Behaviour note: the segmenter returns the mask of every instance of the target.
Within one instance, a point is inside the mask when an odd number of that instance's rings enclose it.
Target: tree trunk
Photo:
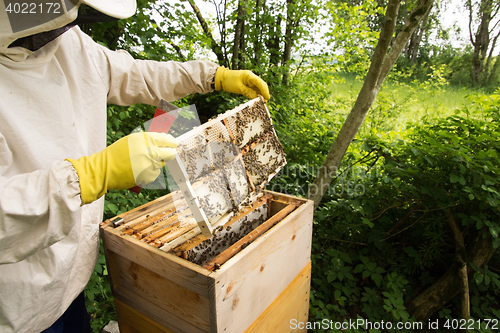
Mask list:
[[[417,29],[416,28],[411,37],[407,52],[407,56],[413,65],[416,61],[418,55],[418,51],[422,40],[430,13],[432,9],[432,4],[422,19]]]
[[[239,69],[238,62],[239,58],[242,29],[244,22],[245,0],[241,0],[238,2],[237,15],[235,30],[235,34],[233,44],[232,60],[232,64],[231,69]]]
[[[281,23],[282,19],[281,15],[277,15],[276,20],[276,24],[270,26],[269,31],[269,38],[267,41],[266,45],[269,50],[270,56],[270,62],[269,60],[271,66],[278,66],[280,59],[280,53],[279,46],[281,30]]]
[[[333,178],[334,178],[341,161],[350,143],[354,138],[366,116],[369,109],[373,103],[387,75],[391,69],[407,43],[411,35],[425,14],[432,5],[434,0],[421,0],[413,10],[410,15],[402,30],[397,36],[389,52],[388,51],[394,33],[400,1],[396,0],[390,0],[387,6],[385,18],[379,40],[375,49],[371,64],[361,90],[355,103],[332,146],[322,166],[319,170],[317,176],[308,193],[308,197],[315,202],[315,207],[317,207],[330,185]]]
[[[220,45],[216,42],[207,23],[203,17],[199,9],[195,3],[194,0],[188,0],[188,1],[192,8],[206,36],[210,39],[211,43],[211,48],[212,50],[215,54],[217,58],[220,65],[225,65],[225,58]]]
[[[484,75],[484,71],[488,69],[485,66],[487,52],[490,45],[489,26],[492,19],[493,5],[493,0],[482,0],[479,9],[481,19],[477,31],[473,37],[472,33],[473,11],[472,4],[468,2],[469,10],[469,31],[471,42],[473,46],[472,73],[472,81],[473,86],[477,86],[483,84],[487,78],[487,75]]]
[[[406,306],[410,314],[414,316],[417,320],[424,321],[428,319],[435,313],[440,310],[460,292],[462,283],[458,272],[462,265],[455,260],[443,275],[430,287],[407,303]],[[469,249],[467,256],[469,262],[481,267],[485,265],[491,258],[496,251],[492,245],[492,240],[491,235],[483,239],[483,232],[489,232],[486,230],[480,230],[472,245],[469,245]],[[467,270],[468,276],[472,273],[473,269],[468,266]]]
[[[493,81],[497,79],[498,79],[498,69],[500,66],[500,62],[498,58],[498,57],[495,59],[494,60],[493,65],[488,75],[488,77],[485,84],[488,85],[494,84],[493,83]]]
[[[245,69],[245,63],[244,59],[246,42],[245,38],[246,36],[246,30],[245,32],[246,25],[246,21],[244,18],[241,30],[240,42],[238,60],[239,61],[238,68],[241,69]]]
[[[467,256],[463,235],[452,213],[450,208],[445,209],[445,213],[447,220],[449,226],[452,231],[453,237],[455,241],[456,257],[458,268],[458,278],[460,282],[460,291],[461,298],[460,302],[461,310],[461,318],[467,321],[470,314],[470,309],[469,286],[468,282],[467,261],[468,263]],[[462,332],[466,332],[468,330],[461,330]]]
[[[398,34],[392,45],[392,46],[384,60],[376,87],[378,93],[385,79],[393,67],[413,32],[417,28],[423,17],[430,9],[434,2],[434,0],[421,0],[408,17],[402,29]]]
[[[256,5],[255,9],[256,13],[255,24],[255,29],[257,30],[254,42],[254,58],[255,66],[253,67],[257,67],[261,64],[260,63],[262,48],[262,29],[260,20],[261,4],[260,0],[256,0]],[[265,11],[265,0],[264,1],[262,5]]]
[[[287,0],[287,16],[286,21],[285,42],[285,46],[283,54],[282,62],[282,66],[284,66],[284,72],[282,81],[283,85],[288,85],[288,81],[289,73],[288,63],[291,57],[291,52],[293,41],[293,31],[295,8],[294,9],[295,4],[295,0]]]

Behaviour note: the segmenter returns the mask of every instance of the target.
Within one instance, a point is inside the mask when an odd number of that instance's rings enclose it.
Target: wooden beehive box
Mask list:
[[[174,215],[180,215],[178,207],[178,196],[172,193],[118,216],[122,221],[123,227],[116,227],[113,222],[115,218],[101,222],[101,232],[121,333],[134,332],[235,332],[290,332],[294,323],[306,322],[308,315],[313,202],[308,200],[274,192],[264,191],[256,196],[266,203],[265,219],[272,222],[273,226],[257,238],[241,246],[241,250],[222,264],[208,269],[178,256],[175,250],[193,239],[193,235],[201,232],[197,228],[185,226],[182,232],[173,231],[171,236],[155,247],[149,244],[124,226],[139,225]],[[226,220],[225,228],[233,219],[243,219],[249,207],[233,213],[233,218]]]

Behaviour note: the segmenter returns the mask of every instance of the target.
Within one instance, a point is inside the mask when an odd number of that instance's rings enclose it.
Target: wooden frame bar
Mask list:
[[[287,216],[301,204],[299,202],[295,202],[290,204],[281,210],[275,215],[274,215],[261,225],[259,226],[220,254],[217,257],[203,265],[203,269],[204,268],[208,270],[213,270],[218,268],[229,259],[233,257],[237,253],[264,233],[277,223]]]

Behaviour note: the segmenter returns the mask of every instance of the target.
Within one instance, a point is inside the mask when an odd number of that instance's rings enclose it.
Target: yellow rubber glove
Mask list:
[[[228,92],[240,94],[252,99],[257,97],[257,95],[262,95],[267,102],[270,99],[270,95],[268,87],[265,81],[260,78],[249,70],[230,70],[221,65],[217,70],[215,77],[215,90],[219,91],[222,89]]]
[[[170,135],[164,133],[146,132],[139,132],[127,136],[120,139],[100,152],[89,156],[84,156],[76,160],[72,159],[67,159],[74,167],[78,174],[79,178],[82,199],[84,204],[90,203],[98,199],[109,190],[116,189],[127,189],[137,185],[145,185],[155,180],[159,175],[165,161],[169,161],[175,158],[176,152],[174,148],[178,146],[177,141]]]

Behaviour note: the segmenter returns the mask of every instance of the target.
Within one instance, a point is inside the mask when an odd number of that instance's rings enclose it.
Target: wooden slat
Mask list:
[[[155,245],[156,247],[160,247],[164,244],[169,242],[190,231],[197,227],[199,225],[194,218],[189,218],[188,220],[184,221],[184,225],[173,231],[168,234],[165,235],[156,240],[155,241]]]
[[[181,222],[171,223],[169,221],[168,225],[166,222],[161,228],[159,228],[154,232],[150,235],[145,238],[144,241],[148,243],[152,242],[158,238],[163,236],[166,234],[171,232],[174,228],[178,228],[181,224]]]
[[[169,252],[174,248],[197,236],[201,234],[199,227],[197,227],[172,240],[167,242],[160,248],[162,251]],[[215,229],[222,225],[225,225],[229,219],[233,217],[233,212],[228,212],[216,222],[215,221],[212,225]]]
[[[115,297],[114,301],[119,327],[120,333],[174,333],[159,324],[143,314],[129,306],[123,302],[116,298]]]
[[[122,231],[128,234],[130,230],[132,234],[143,230],[163,219],[167,219],[176,213],[175,206],[173,203],[164,207],[164,210],[156,214],[146,214],[143,218],[139,218],[135,219],[130,222],[119,227],[117,230]]]
[[[188,322],[185,322],[176,317],[165,316],[163,309],[145,299],[134,294],[125,289],[120,289],[119,294],[113,295],[115,300],[116,298],[139,312],[144,314],[154,322],[176,333],[205,333],[209,331],[202,330]],[[147,331],[143,331],[143,333],[150,333]]]
[[[149,316],[154,316],[156,312],[162,319],[168,329],[173,323],[178,327],[183,327],[184,323],[189,323],[189,327],[183,329],[188,332],[192,325],[201,331],[208,331],[209,327],[209,302],[207,298],[147,269],[140,265],[120,256],[117,254],[108,252],[117,268],[115,272],[118,274],[113,277],[113,289],[115,297],[125,297],[133,295],[131,302],[137,303],[141,303],[142,309],[142,313]],[[130,302],[128,304],[134,307]]]
[[[309,305],[309,298],[311,275],[311,264],[310,261],[297,276],[273,302],[252,324],[244,333],[253,333],[270,332],[277,333],[300,332],[306,332],[305,325],[308,319]],[[299,329],[298,323],[302,323],[303,329]]]
[[[245,207],[235,215],[228,220],[223,226],[223,228],[226,228],[244,217],[260,207],[273,197],[270,195],[265,195],[267,196],[262,196],[257,200],[249,207]],[[201,235],[197,235],[199,236],[194,237],[188,241],[180,245],[172,250],[176,255],[180,256],[182,252],[190,250],[209,238],[211,238]],[[218,233],[218,228],[214,228],[214,234]]]
[[[210,272],[194,264],[177,257],[174,255],[166,253],[143,242],[135,239],[127,235],[121,234],[116,231],[111,227],[106,227],[102,232],[105,246],[108,250],[118,254],[138,264],[143,266],[156,273],[206,297],[208,296],[207,285],[209,279],[208,275]],[[108,264],[113,264],[110,260]]]
[[[249,233],[211,260],[206,263],[203,268],[210,270],[217,268],[240,251],[249,244],[266,232],[273,226],[280,221],[286,217],[301,204],[297,201],[288,205]]]
[[[307,264],[310,260],[312,229],[313,202],[308,200],[298,208],[294,212],[224,264],[221,268],[209,275],[216,281],[209,285],[211,306],[214,310],[211,314],[212,331],[223,332],[242,332],[253,323],[258,316],[274,301]]]
[[[187,205],[184,199],[178,199],[173,202],[171,202],[165,205],[160,205],[153,207],[143,212],[143,214],[139,216],[135,216],[132,220],[128,216],[123,217],[127,220],[120,226],[115,229],[124,232],[128,234],[135,233],[144,229],[155,223],[162,218],[166,216],[169,217],[175,213],[179,214],[183,212],[187,209]],[[176,194],[177,196],[180,194]]]
[[[145,237],[150,236],[154,233],[177,222],[181,224],[184,219],[192,215],[189,209],[186,209],[181,212],[176,213],[161,221],[147,227],[141,230],[136,233],[138,239],[141,239]],[[146,242],[151,241],[149,240],[145,240]],[[156,238],[158,237],[153,237]]]
[[[115,217],[120,217],[124,219],[124,224],[130,222],[135,219],[140,218],[144,218],[148,214],[156,210],[161,210],[165,206],[169,205],[173,202],[173,198],[172,193],[170,193],[147,203],[131,210],[118,215]],[[113,218],[105,221],[100,224],[101,227],[105,227],[110,225],[110,221],[115,218]]]
[[[257,209],[261,206],[266,203],[269,203],[272,198],[272,195],[264,195],[260,197],[256,200],[256,201],[252,203],[252,205],[248,207],[244,207],[232,217],[229,221],[224,224],[224,228],[231,225],[237,221],[241,219],[252,212]]]

